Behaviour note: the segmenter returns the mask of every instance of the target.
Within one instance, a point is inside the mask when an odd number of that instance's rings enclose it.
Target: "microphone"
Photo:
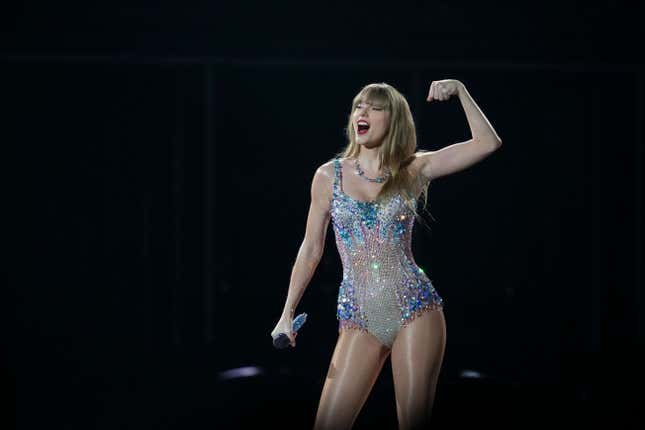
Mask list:
[[[290,343],[289,337],[284,333],[279,333],[273,340],[273,344],[275,348],[279,349],[283,349],[287,347]],[[306,321],[307,317],[307,313],[302,313],[292,320],[292,329],[295,333],[299,330]]]

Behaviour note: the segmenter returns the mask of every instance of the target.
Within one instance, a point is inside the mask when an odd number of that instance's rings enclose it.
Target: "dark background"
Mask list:
[[[310,315],[294,349],[275,351],[269,335],[281,313],[294,260],[303,237],[313,172],[345,145],[344,128],[352,97],[367,82],[390,82],[408,98],[418,127],[419,149],[434,150],[472,137],[458,98],[426,104],[430,81],[450,78],[462,80],[505,144],[480,164],[431,184],[429,229],[415,226],[413,253],[445,301],[448,339],[433,417],[436,429],[473,425],[520,428],[559,423],[578,426],[599,423],[630,429],[641,426],[643,339],[642,315],[643,3],[634,1],[570,2],[319,2],[151,2],[23,3],[4,10],[0,46],[4,146],[11,221],[7,223],[9,294],[6,385],[13,392],[16,429],[184,429],[272,427],[310,429],[337,335],[335,309],[341,266],[330,226],[324,255],[297,311]],[[354,428],[397,428],[394,394],[388,360]],[[251,376],[227,379],[225,371],[249,366]]]

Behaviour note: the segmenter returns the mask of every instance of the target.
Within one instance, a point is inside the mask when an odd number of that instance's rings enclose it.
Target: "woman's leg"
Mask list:
[[[446,341],[446,327],[443,310],[439,308],[424,313],[409,323],[406,327],[402,327],[396,338],[391,351],[391,361],[399,425],[400,430],[409,430],[426,429],[430,419],[438,378],[442,364]]]
[[[342,329],[339,335],[322,392],[315,420],[314,430],[336,430],[351,429],[375,382],[389,353],[390,349],[383,345],[372,335],[357,329]]]

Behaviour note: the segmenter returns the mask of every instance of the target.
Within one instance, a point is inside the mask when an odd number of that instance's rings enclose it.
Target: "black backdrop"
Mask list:
[[[528,8],[481,15],[508,25],[486,32],[471,8],[459,15],[469,30],[445,23],[414,31],[397,20],[398,38],[389,38],[360,25],[321,35],[297,19],[302,10],[291,10],[293,21],[261,5],[250,15],[239,6],[206,5],[181,11],[149,6],[59,10],[17,8],[2,56],[2,91],[6,114],[5,145],[21,164],[9,163],[7,184],[17,222],[10,225],[9,289],[14,307],[8,346],[8,381],[15,389],[17,428],[238,428],[258,421],[274,425],[281,419],[276,407],[292,408],[284,427],[310,428],[336,338],[335,301],[342,270],[330,227],[324,256],[298,308],[311,317],[294,350],[274,351],[269,334],[281,312],[294,259],[303,236],[313,171],[345,145],[343,130],[352,96],[366,83],[387,81],[409,99],[418,129],[419,148],[432,150],[471,137],[458,99],[428,104],[424,101],[431,80],[454,78],[463,81],[504,142],[504,146],[482,163],[430,185],[430,230],[416,224],[412,250],[446,302],[448,341],[434,418],[441,426],[482,423],[511,428],[550,422],[560,412],[567,423],[621,422],[621,429],[637,423],[638,388],[642,382],[643,324],[641,319],[643,86],[642,55],[634,57],[640,34],[627,26],[643,7],[627,4],[563,8],[556,16]],[[390,370],[387,364],[355,427],[397,428]],[[406,10],[393,9],[419,27],[427,6],[419,1]],[[259,373],[248,378],[224,379],[222,371],[248,366]],[[530,15],[549,19],[550,28],[520,26],[521,18]],[[610,37],[600,24],[608,21],[615,30]],[[482,373],[484,378],[467,378],[467,369]],[[230,24],[238,18],[248,32]]]

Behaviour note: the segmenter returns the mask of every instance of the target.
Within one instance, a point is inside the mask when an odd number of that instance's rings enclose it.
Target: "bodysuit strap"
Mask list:
[[[338,188],[340,184],[341,167],[340,160],[337,156],[333,161],[334,167],[334,175],[333,190],[335,193],[338,192]]]

